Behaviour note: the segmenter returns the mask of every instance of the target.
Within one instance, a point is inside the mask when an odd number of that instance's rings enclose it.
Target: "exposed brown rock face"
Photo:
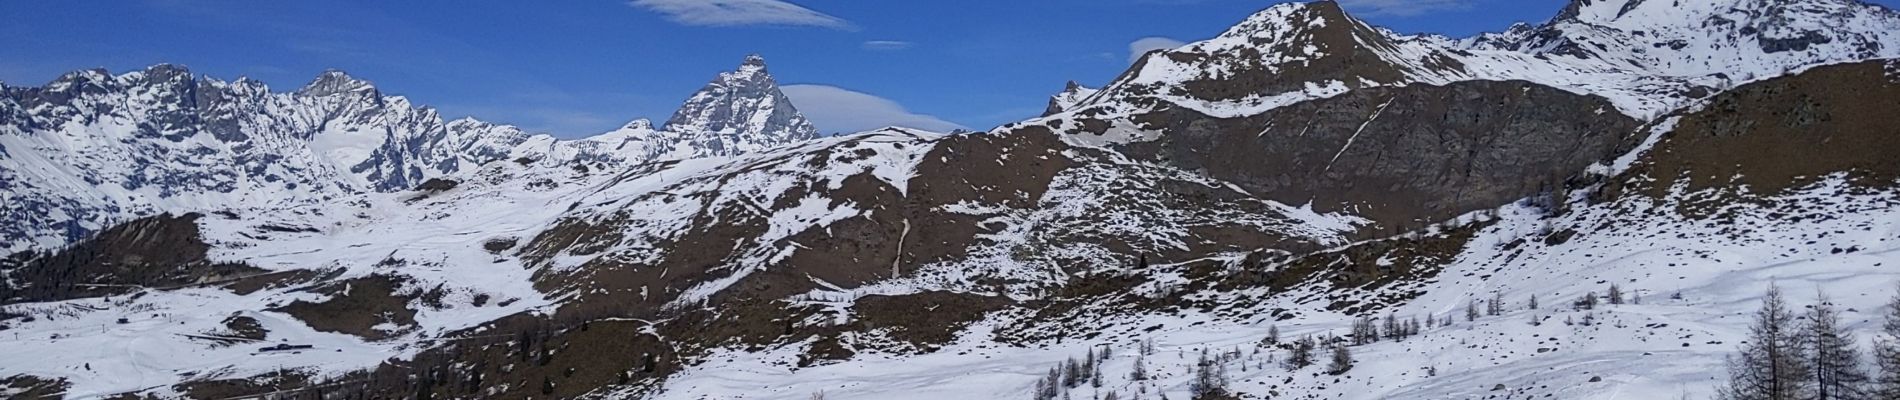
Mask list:
[[[1890,186],[1900,177],[1900,125],[1893,122],[1900,113],[1900,84],[1884,70],[1884,61],[1820,67],[1800,74],[1747,85],[1715,97],[1703,110],[1683,116],[1674,130],[1639,162],[1631,173],[1653,179],[1645,184],[1648,195],[1659,196],[1680,183],[1689,191],[1718,187],[1734,187],[1754,194],[1769,195],[1808,184],[1834,173],[1847,173],[1863,185]]]
[[[1295,104],[1252,117],[1222,120],[1177,107],[1139,118],[1163,131],[1160,140],[1127,145],[1128,153],[1153,158],[1235,184],[1257,195],[1292,205],[1311,203],[1317,212],[1345,211],[1374,219],[1389,229],[1415,227],[1479,209],[1489,208],[1548,189],[1591,164],[1623,154],[1641,140],[1636,134],[1638,122],[1615,111],[1603,97],[1579,95],[1525,82],[1480,81],[1440,86],[1423,85],[1357,90],[1337,97]]]

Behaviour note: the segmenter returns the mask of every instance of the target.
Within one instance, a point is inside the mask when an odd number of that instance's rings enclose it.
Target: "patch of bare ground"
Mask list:
[[[1900,84],[1888,79],[1881,61],[1859,63],[1825,66],[1797,74],[1748,84],[1716,96],[1699,111],[1683,115],[1677,125],[1626,174],[1608,183],[1597,197],[1613,198],[1630,193],[1660,199],[1678,187],[1698,195],[1686,199],[1680,210],[1688,215],[1712,216],[1723,204],[1754,200],[1810,185],[1833,174],[1846,174],[1852,184],[1862,188],[1892,188],[1900,178],[1900,124],[1894,124],[1894,115],[1900,115]]]
[[[1234,271],[1211,265],[1189,273],[1191,282],[1207,282],[1208,288],[1224,291],[1264,288],[1269,293],[1287,292],[1299,288],[1320,288],[1299,301],[1303,303],[1326,304],[1326,309],[1349,314],[1369,313],[1401,304],[1423,294],[1422,286],[1432,280],[1461,254],[1474,236],[1490,223],[1473,223],[1435,234],[1416,234],[1359,243],[1342,248],[1305,254],[1287,259],[1257,256],[1248,258]],[[1205,309],[1235,312],[1257,308],[1255,300],[1224,304],[1199,304]]]
[[[927,292],[915,294],[896,296],[869,296],[858,299],[854,309],[864,330],[881,330],[891,338],[916,346],[927,353],[953,341],[962,330],[985,315],[1013,304],[1009,298],[949,292]]]
[[[371,340],[382,340],[393,336],[402,329],[413,326],[416,311],[408,307],[414,296],[399,295],[404,278],[391,275],[373,275],[367,277],[338,281],[307,289],[312,292],[329,296],[327,300],[320,302],[297,301],[271,310],[286,313],[319,331],[349,334]],[[377,329],[379,325],[394,326],[396,330]]]
[[[16,375],[10,377],[0,378],[0,387],[4,387],[6,392],[11,394],[12,399],[54,399],[63,398],[63,393],[72,386],[65,379],[52,379],[26,375]]]
[[[229,399],[272,394],[280,391],[312,386],[313,380],[310,375],[299,371],[285,370],[247,378],[214,380],[190,382],[173,385],[172,389],[192,399]],[[319,393],[312,392],[304,394],[322,397]]]
[[[0,279],[0,304],[49,301],[123,294],[145,289],[171,289],[263,273],[263,270],[239,263],[213,262],[206,258],[207,248],[196,222],[202,215],[194,213],[181,215],[167,214],[133,220],[101,231],[94,237],[57,251],[16,257],[20,266],[4,271],[6,279]]]

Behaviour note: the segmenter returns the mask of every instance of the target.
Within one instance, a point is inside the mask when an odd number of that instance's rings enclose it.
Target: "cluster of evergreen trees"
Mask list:
[[[1068,390],[1088,384],[1098,389],[1104,384],[1100,364],[1112,355],[1112,350],[1105,348],[1099,357],[1092,348],[1081,362],[1072,357],[1059,365],[1050,369],[1045,377],[1039,379],[1033,396],[1035,400],[1069,399]]]
[[[1190,392],[1193,400],[1207,400],[1230,399],[1236,398],[1228,390],[1229,383],[1225,364],[1238,354],[1236,353],[1224,353],[1218,356],[1218,359],[1210,359],[1205,347],[1201,353],[1196,366],[1194,379],[1190,383]]]
[[[1370,316],[1363,316],[1354,322],[1350,336],[1352,345],[1356,346],[1374,343],[1382,339],[1387,340],[1399,341],[1417,335],[1421,331],[1422,326],[1416,316],[1406,320],[1400,320],[1394,315],[1389,314],[1384,319],[1382,324],[1377,322],[1377,318]]]
[[[1864,366],[1852,332],[1843,327],[1840,311],[1822,293],[1814,305],[1798,315],[1779,290],[1771,285],[1750,326],[1749,338],[1739,353],[1729,358],[1729,381],[1717,390],[1720,398],[1732,400],[1845,400],[1900,399],[1900,295],[1883,307],[1885,322],[1872,354],[1875,368],[1869,369]]]

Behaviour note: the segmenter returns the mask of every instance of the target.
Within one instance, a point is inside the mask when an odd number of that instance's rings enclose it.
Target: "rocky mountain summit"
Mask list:
[[[705,155],[726,155],[739,154],[817,138],[818,132],[797,110],[790,100],[779,90],[762,57],[755,54],[748,56],[737,71],[723,73],[690,98],[665,124],[667,132],[682,134],[682,139],[707,150]]]
[[[565,142],[471,119],[447,122],[342,74],[325,74],[307,93],[274,94],[252,81],[210,84],[168,68],[117,76],[93,72],[0,97],[0,183],[36,200],[60,188],[111,205],[172,199],[197,208],[123,207],[126,224],[84,219],[40,199],[34,224],[74,224],[76,245],[0,258],[0,326],[29,340],[0,341],[0,385],[11,396],[223,398],[269,394],[326,398],[1143,398],[1607,398],[1634,393],[1706,397],[1749,328],[1746,315],[1768,284],[1822,289],[1861,326],[1877,325],[1900,263],[1900,73],[1892,10],[1837,0],[1576,0],[1548,23],[1465,39],[1395,33],[1360,21],[1332,2],[1273,5],[1207,40],[1149,54],[1097,91],[1075,83],[1051,99],[1047,115],[978,133],[949,135],[896,128],[816,139],[755,60],[713,81],[663,128],[641,121],[593,138]],[[152,168],[97,176],[58,169],[82,155],[166,159]],[[257,192],[277,196],[242,210],[214,207]],[[1309,359],[1324,349],[1348,355],[1331,367]]]
[[[690,99],[664,132],[641,119],[613,132],[570,141],[473,119],[445,121],[435,109],[414,105],[406,97],[385,95],[372,83],[335,70],[326,71],[298,90],[282,94],[253,79],[226,81],[194,75],[182,66],[160,65],[116,76],[99,69],[70,72],[42,87],[0,87],[0,157],[0,187],[8,188],[0,213],[0,249],[54,248],[130,218],[168,212],[208,212],[318,203],[361,193],[408,191],[429,180],[465,174],[491,162],[583,162],[602,167],[712,155],[731,155],[814,138],[816,130],[795,110],[766,73],[762,57],[749,56],[737,72],[729,72]]]

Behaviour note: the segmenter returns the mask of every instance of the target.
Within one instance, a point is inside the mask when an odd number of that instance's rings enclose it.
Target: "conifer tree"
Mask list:
[[[1865,390],[1868,377],[1861,366],[1855,340],[1852,335],[1841,323],[1840,314],[1824,293],[1817,297],[1817,303],[1808,311],[1806,329],[1808,349],[1808,364],[1813,368],[1814,386],[1814,400],[1860,400],[1866,398]]]
[[[1191,399],[1218,399],[1230,396],[1227,390],[1227,384],[1223,368],[1216,367],[1216,362],[1209,359],[1204,351],[1197,363],[1194,380],[1190,382],[1190,390],[1192,394]]]
[[[1771,285],[1750,327],[1750,336],[1740,353],[1729,358],[1729,382],[1718,390],[1719,397],[1729,400],[1803,400],[1809,392],[1809,369],[1802,356],[1802,339],[1793,314],[1778,288]]]
[[[1354,321],[1351,334],[1353,345],[1363,345],[1376,342],[1379,336],[1378,331],[1371,316],[1362,316]]]
[[[1310,337],[1306,337],[1294,342],[1284,363],[1285,366],[1289,371],[1296,370],[1309,366],[1313,364],[1313,357],[1312,352],[1315,346],[1314,342]]]
[[[1534,294],[1530,296],[1528,307],[1531,310],[1539,310],[1539,304],[1537,298]]]
[[[1072,357],[1065,361],[1063,369],[1063,374],[1064,378],[1062,382],[1064,386],[1071,388],[1078,387],[1086,375],[1081,365]]]
[[[1145,363],[1145,355],[1138,355],[1131,372],[1129,378],[1134,381],[1144,381],[1148,379]]]
[[[1468,303],[1466,310],[1467,321],[1475,321],[1479,317],[1479,313],[1477,304],[1477,300],[1473,300]]]
[[[1058,366],[1050,369],[1046,376],[1039,381],[1038,392],[1038,399],[1043,400],[1054,400],[1061,391],[1062,381],[1062,369]]]
[[[1331,362],[1328,367],[1327,373],[1333,375],[1340,375],[1345,373],[1351,369],[1353,365],[1353,360],[1349,349],[1345,346],[1333,346],[1331,357]]]
[[[1900,293],[1896,294],[1881,310],[1885,319],[1881,331],[1882,335],[1875,338],[1874,360],[1878,367],[1878,374],[1872,379],[1871,398],[1882,399],[1900,399]]]
[[[1621,305],[1624,301],[1623,293],[1619,285],[1615,284],[1611,284],[1609,288],[1608,297],[1609,297],[1608,302],[1613,305]]]

